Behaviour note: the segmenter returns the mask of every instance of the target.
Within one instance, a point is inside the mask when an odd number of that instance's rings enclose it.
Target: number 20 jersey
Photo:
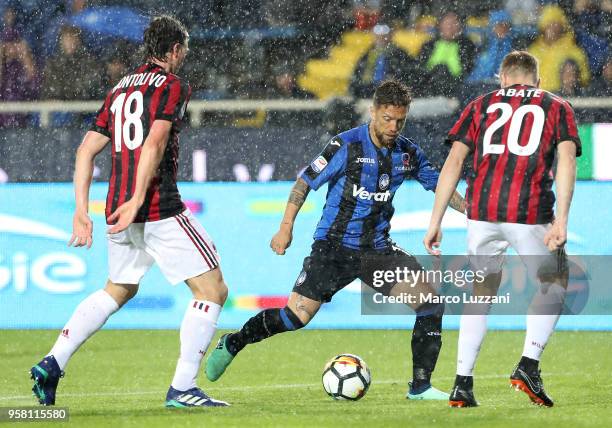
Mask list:
[[[473,172],[467,179],[466,199],[468,206],[467,216],[473,220],[530,224],[545,224],[553,221],[555,197],[552,191],[553,178],[552,169],[557,144],[563,141],[575,142],[577,156],[581,155],[581,146],[573,110],[568,102],[546,91],[525,85],[515,85],[496,90],[479,97],[469,103],[447,136],[446,143],[451,144],[458,140],[470,148],[468,159],[471,163]]]
[[[139,159],[142,147],[155,120],[166,120],[172,122],[171,132],[159,167],[147,190],[146,198],[136,217],[135,222],[141,222],[161,220],[178,214],[185,209],[177,188],[178,138],[187,104],[191,93],[190,86],[171,73],[166,73],[158,64],[146,63],[124,77],[110,90],[90,129],[111,138],[112,167],[109,182],[105,213],[107,217],[123,203],[129,200],[134,193]]]

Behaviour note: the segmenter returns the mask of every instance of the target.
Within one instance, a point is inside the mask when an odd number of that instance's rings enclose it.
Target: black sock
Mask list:
[[[234,356],[243,349],[246,345],[259,342],[278,333],[295,330],[302,328],[304,325],[296,315],[288,307],[282,308],[267,309],[250,318],[238,332],[229,335],[226,340],[226,345],[229,352]]]
[[[519,363],[519,367],[525,371],[527,373],[532,373],[538,370],[539,365],[539,361],[523,356],[522,356],[520,361]]]
[[[431,375],[435,367],[442,345],[441,333],[442,323],[442,317],[444,310],[444,306],[439,304],[425,304],[417,309],[417,317],[414,325],[411,345],[412,349],[413,369],[413,377],[411,389],[414,391],[425,391],[430,385]]]
[[[455,386],[459,386],[461,389],[466,390],[472,390],[473,388],[473,376],[468,376],[456,375]]]

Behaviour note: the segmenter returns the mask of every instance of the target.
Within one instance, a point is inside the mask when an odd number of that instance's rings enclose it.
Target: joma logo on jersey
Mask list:
[[[390,191],[388,190],[384,192],[370,192],[365,189],[365,187],[359,187],[354,184],[353,187],[353,196],[365,200],[372,200],[380,202],[387,202],[391,195]]]
[[[371,158],[366,158],[360,157],[356,159],[356,163],[373,164],[375,164],[375,160]]]

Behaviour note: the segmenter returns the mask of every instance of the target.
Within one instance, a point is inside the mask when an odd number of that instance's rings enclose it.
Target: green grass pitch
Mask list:
[[[362,426],[416,426],[517,427],[538,426],[573,427],[612,426],[612,359],[609,354],[612,332],[556,332],[546,351],[542,363],[544,381],[548,392],[556,401],[552,409],[533,407],[525,394],[509,389],[508,377],[522,350],[523,332],[490,331],[486,339],[476,368],[475,393],[481,407],[468,409],[449,409],[446,402],[413,402],[404,398],[411,370],[410,331],[386,330],[309,330],[281,335],[245,349],[219,381],[211,385],[201,374],[200,385],[213,397],[229,401],[233,407],[217,409],[165,409],[162,402],[172,377],[178,351],[178,331],[108,331],[100,332],[84,345],[72,360],[58,390],[57,405],[70,407],[70,426],[198,427],[263,426],[293,427]],[[0,407],[33,405],[27,371],[54,342],[57,331],[24,331],[0,330]],[[365,398],[357,402],[335,402],[326,396],[320,382],[322,367],[327,360],[338,353],[354,353],[365,359],[372,371],[373,383]],[[450,390],[454,378],[457,331],[447,331],[433,384],[444,390]]]

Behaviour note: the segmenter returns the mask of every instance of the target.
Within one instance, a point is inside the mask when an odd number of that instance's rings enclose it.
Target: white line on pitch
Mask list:
[[[212,391],[220,393],[226,391],[272,390],[277,389],[318,387],[321,383],[303,383],[301,384],[279,384],[221,387],[208,387],[202,388],[209,392]],[[60,397],[91,397],[122,396],[155,395],[163,395],[164,391],[159,390],[153,391],[147,391],[117,392],[71,393],[59,394]],[[385,385],[394,384],[407,384],[407,380],[379,380],[372,383]],[[16,400],[32,398],[32,394],[28,395],[14,396],[0,396],[0,401]],[[577,375],[573,373],[543,373],[543,377],[553,377],[560,376],[569,377]],[[502,375],[482,375],[477,377],[477,379],[489,379],[508,378],[508,374]],[[455,380],[454,376],[452,377],[439,377],[435,378],[435,382]]]

